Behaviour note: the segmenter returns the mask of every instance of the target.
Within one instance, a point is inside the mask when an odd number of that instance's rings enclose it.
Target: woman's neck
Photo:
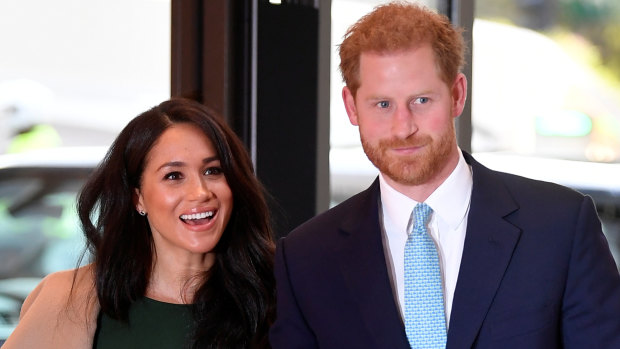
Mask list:
[[[156,256],[156,258],[146,292],[146,297],[164,302],[178,304],[185,304],[192,303],[195,292],[201,285],[204,277],[204,273],[214,264],[214,255],[210,254],[205,254],[203,259],[196,259],[170,258],[174,256]]]

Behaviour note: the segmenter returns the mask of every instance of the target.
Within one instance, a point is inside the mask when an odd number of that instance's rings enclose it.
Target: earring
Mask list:
[[[145,216],[146,214],[146,212],[142,210],[141,210],[139,211],[138,211],[141,216]]]

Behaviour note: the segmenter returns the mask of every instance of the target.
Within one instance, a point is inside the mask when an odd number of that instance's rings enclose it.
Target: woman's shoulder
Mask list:
[[[24,302],[21,313],[22,318],[34,303],[42,301],[48,304],[60,304],[68,302],[75,303],[80,300],[80,298],[90,294],[94,289],[92,266],[88,265],[76,269],[60,271],[52,273],[43,278],[34,290],[29,295]],[[77,298],[73,299],[69,297],[70,295]]]
[[[78,269],[57,272],[47,275],[30,294],[23,303],[18,326],[4,345],[10,348],[35,347],[39,348],[66,347],[85,348],[92,344],[92,339],[96,326],[96,318],[99,310],[94,289],[92,266],[89,265]]]

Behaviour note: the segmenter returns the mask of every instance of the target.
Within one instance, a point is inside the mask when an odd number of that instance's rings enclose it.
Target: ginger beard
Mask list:
[[[449,155],[456,145],[455,128],[453,123],[438,139],[434,140],[429,135],[413,136],[406,139],[382,139],[376,145],[369,142],[361,135],[362,146],[368,158],[382,173],[398,183],[405,185],[420,185],[426,183],[439,173],[449,160]],[[408,147],[417,147],[424,146],[421,152],[408,155],[396,155],[390,149]]]

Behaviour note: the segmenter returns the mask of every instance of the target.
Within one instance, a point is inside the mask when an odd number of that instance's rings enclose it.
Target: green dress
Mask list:
[[[109,349],[170,348],[178,349],[188,347],[188,337],[191,333],[192,320],[191,305],[165,303],[145,297],[130,306],[128,323],[121,322],[113,319],[102,313],[98,316],[97,329],[95,335],[93,349]]]

